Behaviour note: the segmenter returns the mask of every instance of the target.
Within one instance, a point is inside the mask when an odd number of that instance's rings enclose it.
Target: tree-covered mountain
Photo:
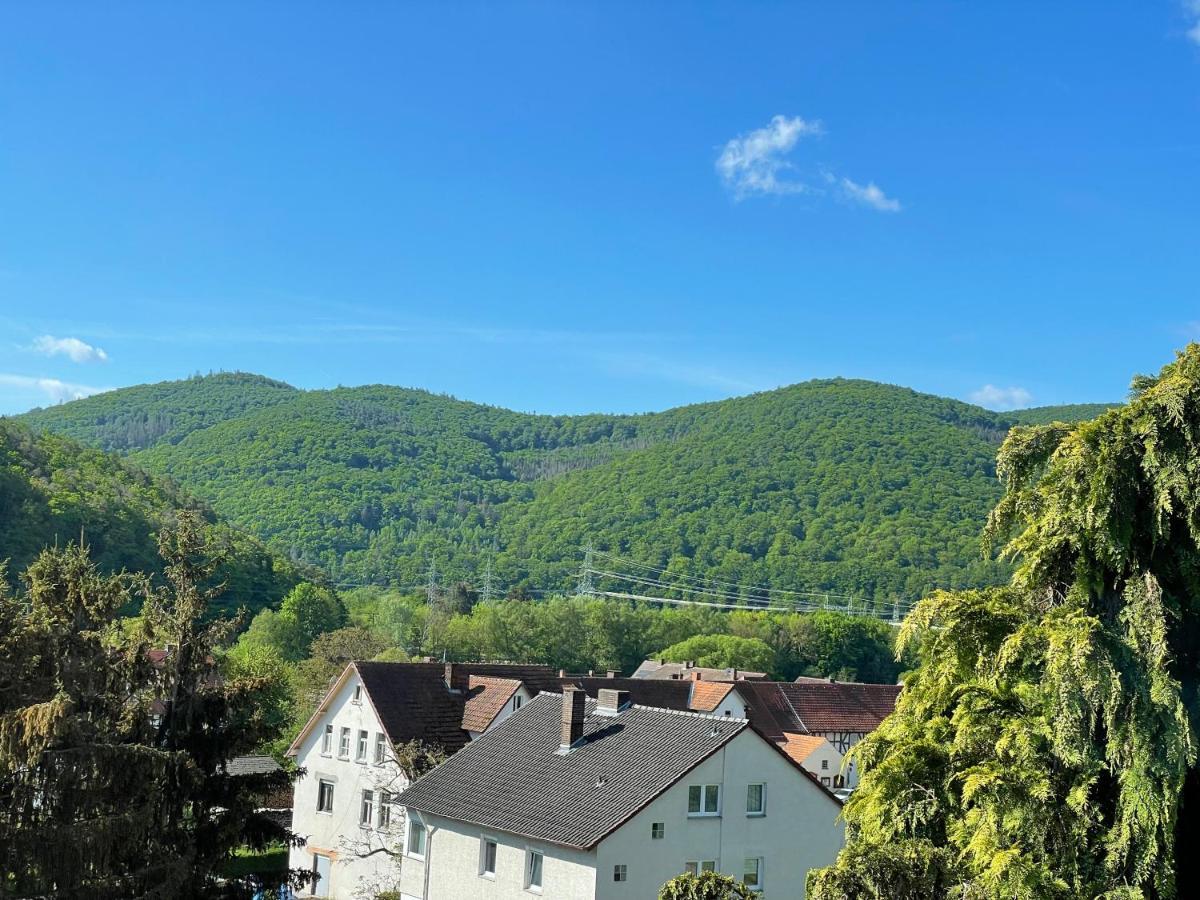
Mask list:
[[[221,601],[227,609],[243,605],[253,609],[275,604],[300,577],[297,567],[268,550],[255,538],[219,523],[212,511],[164,477],[149,474],[120,456],[84,446],[69,438],[46,432],[36,432],[15,420],[0,418],[0,562],[8,561],[8,580],[12,583],[43,548],[84,540],[102,571],[158,572],[160,563],[155,534],[182,509],[198,510],[209,522],[214,544],[225,548],[228,556],[218,575],[229,587]]]
[[[411,389],[378,386],[302,392],[256,375],[226,374],[134,387],[27,414],[25,422],[100,446],[122,448],[146,470],[171,476],[232,523],[251,531],[291,558],[319,565],[341,582],[421,583],[433,563],[441,579],[479,582],[489,560],[496,584],[554,589],[572,585],[585,543],[646,565],[732,584],[766,584],[781,589],[813,589],[878,598],[916,597],[931,589],[997,583],[1007,575],[1005,565],[980,557],[978,535],[987,512],[999,497],[993,455],[1015,417],[898,387],[844,379],[815,381],[740,398],[641,415],[546,416],[520,413]]]
[[[1120,404],[1092,403],[1036,407],[1009,412],[1004,415],[1019,424],[1028,425],[1048,424],[1056,421],[1073,424],[1091,420]]]

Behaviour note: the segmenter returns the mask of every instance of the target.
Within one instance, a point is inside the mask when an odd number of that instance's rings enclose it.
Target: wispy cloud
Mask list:
[[[650,354],[633,352],[597,353],[592,356],[613,375],[648,377],[726,393],[744,394],[763,390],[768,386],[712,366]]]
[[[107,391],[113,388],[87,385],[65,382],[58,379],[34,377],[0,372],[0,387],[7,387],[27,391],[34,391],[42,394],[53,403],[58,403],[83,398]]]
[[[1189,23],[1189,27],[1186,33],[1188,38],[1195,44],[1200,45],[1200,0],[1183,0],[1183,5],[1184,13]]]
[[[843,195],[852,202],[869,207],[882,212],[899,212],[902,208],[900,202],[896,199],[887,197],[883,191],[873,182],[869,182],[865,185],[861,185],[846,177],[841,177],[839,184]]]
[[[57,338],[50,335],[42,335],[34,340],[32,347],[34,351],[45,356],[65,356],[77,363],[86,363],[107,362],[109,357],[103,349],[89,344],[75,337]]]
[[[986,385],[971,393],[969,398],[973,403],[990,409],[1001,410],[1008,410],[1028,407],[1033,399],[1032,393],[1020,386],[1001,387],[991,384]]]
[[[803,137],[825,134],[821,121],[775,115],[766,126],[738,136],[726,143],[714,165],[723,183],[737,201],[753,196],[800,194],[823,195],[832,194],[850,203],[883,212],[899,212],[902,208],[899,201],[890,197],[872,180],[864,184],[822,168],[805,177],[789,157]]]
[[[792,167],[786,158],[802,137],[822,134],[823,128],[819,121],[808,121],[798,116],[791,118],[776,114],[768,125],[732,139],[726,143],[716,163],[716,168],[725,184],[738,198],[758,194],[781,194],[802,193],[810,190],[809,186],[797,180],[780,179],[779,174]]]

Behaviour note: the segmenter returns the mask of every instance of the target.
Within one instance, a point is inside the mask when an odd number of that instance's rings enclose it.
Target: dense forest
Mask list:
[[[424,582],[432,565],[442,580],[481,582],[485,565],[504,589],[556,591],[572,587],[585,543],[685,577],[852,594],[888,603],[897,598],[916,599],[935,587],[969,587],[1002,582],[1009,568],[979,555],[978,530],[999,495],[993,456],[1015,417],[885,384],[839,379],[810,382],[750,396],[643,415],[544,416],[520,413],[388,385],[305,392],[259,376],[225,373],[116,391],[22,416],[35,429],[62,433],[96,447],[118,450],[150,472],[170,476],[228,520],[294,561],[320,566],[341,584],[383,583],[411,587]],[[1026,410],[1029,421],[1086,418],[1104,406]]]
[[[252,610],[276,604],[300,578],[304,569],[268,550],[258,539],[219,522],[212,511],[163,477],[150,475],[116,455],[85,447],[68,438],[48,433],[36,433],[16,421],[0,418],[0,563],[7,561],[7,582],[13,587],[19,573],[46,547],[78,543],[82,538],[102,572],[125,570],[158,573],[160,562],[155,537],[162,527],[173,522],[180,510],[193,510],[204,517],[214,547],[221,547],[223,558],[216,577],[227,586],[225,606],[245,605]]]

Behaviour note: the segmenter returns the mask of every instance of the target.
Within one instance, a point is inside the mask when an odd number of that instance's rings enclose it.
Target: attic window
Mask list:
[[[354,690],[353,699],[353,703],[357,704],[361,704],[362,690],[361,684],[355,686]]]
[[[663,839],[665,835],[665,823],[661,822],[652,823],[651,835],[652,839],[658,840],[659,839]]]

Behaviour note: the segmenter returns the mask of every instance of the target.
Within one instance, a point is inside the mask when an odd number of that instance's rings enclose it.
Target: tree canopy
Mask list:
[[[905,624],[900,643],[918,641],[920,665],[910,674],[894,715],[856,748],[863,779],[845,807],[849,843],[834,866],[810,875],[809,895],[817,900],[933,898],[1167,898],[1197,896],[1197,861],[1191,851],[1200,823],[1200,787],[1195,759],[1200,663],[1200,393],[1200,345],[1192,344],[1156,376],[1135,378],[1129,404],[1079,426],[1057,423],[1014,429],[1000,450],[998,470],[1005,492],[989,519],[984,539],[1017,563],[1006,587],[937,593],[921,603]]]

